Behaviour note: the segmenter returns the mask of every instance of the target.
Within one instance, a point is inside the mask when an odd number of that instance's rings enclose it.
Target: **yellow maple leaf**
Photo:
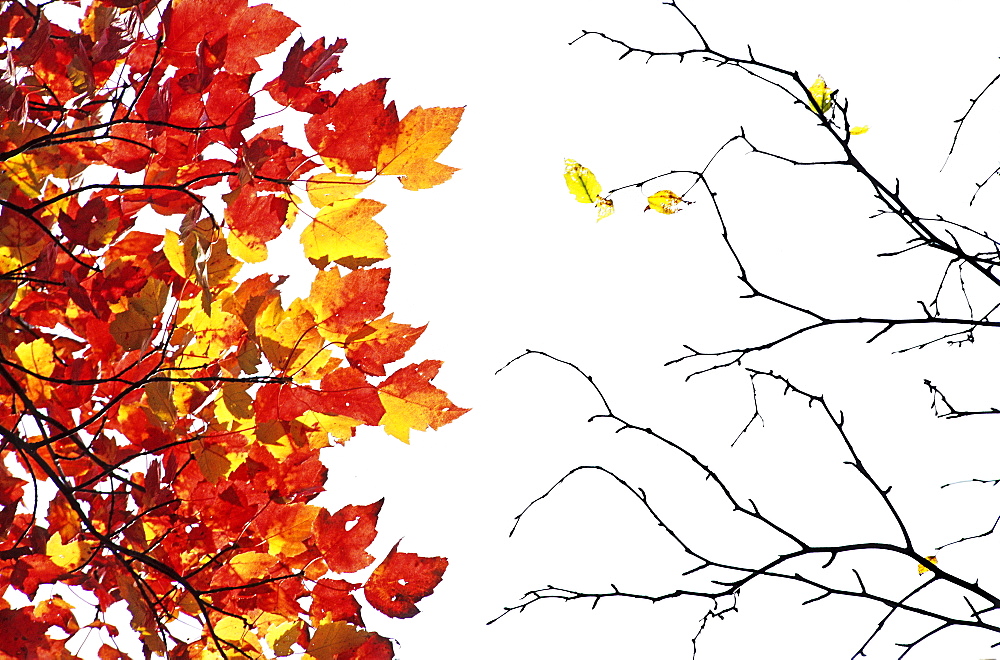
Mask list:
[[[378,174],[397,175],[404,188],[408,190],[418,190],[428,188],[448,180],[457,169],[435,161],[449,144],[463,114],[465,108],[423,108],[419,106],[410,111],[399,123],[399,134],[395,144],[383,146],[378,157]]]
[[[71,635],[81,629],[75,617],[72,613],[74,606],[57,595],[53,597],[39,603],[34,608],[33,614],[36,619],[40,621],[60,621],[56,625]]]
[[[855,126],[850,129],[850,135],[858,135],[863,134],[868,132],[870,126],[866,125],[864,126]]]
[[[335,367],[339,360],[333,357],[329,350],[324,350],[324,339],[321,335],[314,316],[304,301],[295,299],[286,313],[280,309],[280,301],[274,300],[259,314],[257,331],[264,354],[267,359],[274,368],[291,374],[296,377],[314,377],[325,369]],[[320,276],[330,271],[320,271]]]
[[[39,338],[30,342],[19,344],[14,348],[14,352],[21,365],[31,373],[27,377],[26,393],[30,399],[37,402],[48,399],[52,389],[52,382],[41,379],[52,375],[55,367],[53,348],[45,338]]]
[[[172,383],[167,380],[153,380],[144,384],[143,389],[146,396],[146,403],[150,411],[157,418],[165,425],[173,425],[178,420],[178,412],[173,400]]]
[[[169,264],[176,273],[185,278],[194,281],[197,267],[197,262],[203,255],[195,233],[190,231],[183,240],[180,235],[166,228],[164,232],[163,252]]]
[[[352,198],[332,202],[323,207],[313,221],[303,232],[300,238],[307,256],[317,267],[324,268],[332,261],[352,269],[369,266],[389,257],[386,245],[387,235],[382,226],[372,218],[385,208],[385,204],[373,200]]]
[[[57,531],[49,539],[46,544],[46,554],[53,563],[68,571],[77,568],[83,564],[89,556],[90,547],[85,541],[77,541],[64,544],[60,535]]]
[[[258,263],[267,259],[268,251],[265,243],[248,234],[241,234],[235,231],[230,231],[226,238],[228,246],[229,253],[248,263]]]

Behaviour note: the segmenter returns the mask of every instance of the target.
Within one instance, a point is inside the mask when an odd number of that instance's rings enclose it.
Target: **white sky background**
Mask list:
[[[592,36],[568,47],[581,29],[600,30],[640,47],[664,50],[698,43],[673,11],[652,0],[475,3],[457,0],[275,1],[310,43],[319,36],[349,40],[333,90],[385,76],[401,115],[414,106],[467,106],[465,118],[441,161],[463,169],[448,183],[416,194],[386,183],[368,190],[390,206],[377,217],[388,231],[393,272],[387,308],[399,323],[431,324],[409,357],[446,361],[436,383],[472,412],[438,432],[414,435],[409,446],[369,428],[343,448],[328,449],[329,491],[316,502],[332,509],[386,498],[373,551],[380,559],[401,536],[401,551],[449,557],[445,579],[412,620],[392,620],[366,608],[368,626],[399,641],[397,656],[405,660],[600,658],[685,658],[707,604],[697,600],[651,603],[619,600],[539,603],[484,626],[529,589],[551,585],[664,594],[681,585],[676,576],[695,565],[614,481],[595,472],[574,476],[525,516],[514,538],[507,537],[515,515],[577,465],[602,465],[647,492],[658,511],[688,542],[716,558],[724,550],[736,562],[787,548],[733,514],[687,460],[646,436],[586,418],[603,410],[593,390],[569,368],[532,356],[495,377],[494,371],[529,347],[572,361],[595,378],[618,415],[681,442],[715,468],[743,503],[748,499],[811,542],[896,541],[890,522],[817,411],[759,381],[763,429],[757,421],[733,449],[729,445],[754,413],[749,378],[737,367],[683,380],[705,360],[664,368],[688,344],[710,351],[778,337],[801,320],[763,301],[748,301],[703,188],[687,197],[696,203],[673,217],[642,212],[646,196],[662,188],[685,191],[692,179],[676,176],[614,195],[617,213],[598,224],[592,208],[576,203],[563,186],[563,158],[574,158],[594,171],[607,190],[674,169],[698,169],[742,125],[758,147],[807,161],[834,154],[809,116],[770,87],[737,71],[674,58],[645,59]],[[969,209],[973,186],[996,167],[998,89],[972,115],[952,162],[939,174],[957,119],[972,98],[1000,69],[994,44],[997,14],[980,3],[860,2],[693,0],[682,5],[716,49],[744,56],[748,42],[759,60],[823,77],[851,101],[852,121],[872,127],[856,139],[857,153],[884,182],[896,177],[915,211],[990,229],[1000,186],[995,181]],[[998,346],[985,332],[964,349],[940,345],[895,356],[891,352],[934,337],[930,330],[894,331],[866,345],[878,327],[814,332],[746,361],[747,366],[776,370],[845,412],[854,445],[880,485],[888,486],[919,547],[927,549],[988,529],[1000,511],[1000,490],[979,484],[940,489],[949,480],[1000,477],[994,426],[989,418],[935,420],[923,378],[934,380],[957,405],[977,409],[998,403],[988,380]],[[880,260],[875,254],[902,248],[911,235],[892,218],[868,219],[878,208],[859,176],[833,168],[796,168],[731,146],[708,172],[734,243],[758,288],[829,315],[916,316],[932,297],[945,260],[926,251]],[[699,658],[851,658],[885,611],[834,598],[800,608],[816,591],[759,581],[743,591],[739,613],[711,622],[699,641]],[[941,565],[1000,590],[994,555],[1000,538],[990,537],[941,551]],[[998,658],[987,637],[953,635],[921,646],[907,658]],[[892,580],[900,594],[915,586],[916,566],[871,563],[864,574],[868,584]],[[871,657],[896,657],[892,643],[910,641],[918,629],[889,626],[869,649]],[[309,267],[293,239],[267,270]],[[944,313],[964,314],[953,289]],[[285,130],[290,139],[299,116],[292,112]]]
[[[337,89],[385,76],[402,115],[412,106],[468,106],[461,127],[441,161],[463,168],[449,183],[415,194],[385,186],[372,195],[391,204],[378,218],[388,230],[393,274],[388,307],[399,322],[430,325],[411,356],[446,360],[436,383],[473,412],[437,433],[416,434],[408,447],[376,430],[328,453],[331,476],[327,507],[385,499],[374,555],[404,537],[401,550],[450,557],[445,580],[414,619],[394,622],[371,611],[368,625],[399,640],[398,656],[407,660],[687,657],[705,603],[693,600],[656,604],[617,600],[538,604],[483,626],[529,589],[548,585],[664,594],[680,585],[675,576],[694,565],[612,480],[596,473],[577,475],[526,515],[515,537],[506,537],[515,515],[575,465],[603,465],[648,492],[660,513],[697,548],[744,558],[782,549],[758,528],[736,518],[684,458],[638,433],[614,434],[611,424],[585,421],[602,407],[586,383],[569,369],[535,357],[494,376],[495,370],[530,346],[574,362],[597,379],[617,413],[638,424],[651,426],[702,455],[745,503],[747,497],[810,541],[898,540],[874,495],[844,461],[847,455],[819,414],[770,385],[758,385],[765,422],[728,448],[753,411],[749,379],[737,368],[682,381],[704,361],[663,368],[687,343],[708,351],[774,338],[799,320],[763,301],[746,301],[703,189],[688,197],[697,203],[674,217],[642,212],[645,197],[633,190],[616,194],[616,215],[596,225],[592,208],[575,203],[562,184],[563,157],[575,158],[595,172],[607,190],[674,169],[698,169],[741,125],[759,147],[808,161],[833,154],[810,118],[769,87],[736,71],[673,58],[646,61],[594,37],[566,46],[584,27],[658,50],[696,43],[672,11],[651,0],[475,3],[439,0],[318,3],[280,0],[274,4],[299,23],[308,42],[321,35],[348,39]],[[872,129],[856,139],[857,152],[884,181],[898,176],[915,211],[990,228],[1000,184],[993,183],[970,210],[968,198],[997,162],[996,91],[973,115],[949,167],[939,174],[955,124],[970,99],[999,70],[994,35],[997,15],[981,3],[859,2],[822,3],[706,0],[683,5],[715,48],[742,55],[748,42],[758,59],[825,79],[850,100],[853,120]],[[934,420],[923,378],[931,378],[958,405],[976,409],[998,403],[988,382],[997,344],[984,333],[962,350],[941,345],[896,356],[891,352],[933,337],[930,331],[894,331],[867,345],[877,328],[816,331],[745,363],[778,371],[846,413],[849,433],[878,483],[889,486],[921,549],[986,530],[1000,512],[999,490],[977,484],[939,490],[948,480],[1000,477],[993,420]],[[831,315],[919,315],[917,300],[930,301],[945,261],[927,251],[881,260],[875,254],[901,248],[910,235],[892,218],[868,219],[878,209],[860,177],[834,168],[795,168],[730,147],[709,173],[736,247],[759,288]],[[760,581],[743,592],[739,613],[711,623],[699,642],[699,658],[850,658],[885,611],[832,598],[800,608],[815,591]],[[941,565],[1000,589],[993,537],[942,550]],[[989,637],[952,635],[918,648],[908,658],[994,658]],[[916,565],[869,564],[865,581],[896,580],[898,594],[915,585]],[[873,657],[895,657],[916,630],[890,625],[868,650]],[[691,180],[678,177],[650,184],[643,193],[686,189]],[[945,313],[964,313],[953,292]]]

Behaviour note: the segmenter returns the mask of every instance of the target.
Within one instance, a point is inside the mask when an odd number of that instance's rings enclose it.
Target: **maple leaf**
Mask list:
[[[385,376],[385,365],[401,359],[425,330],[426,326],[416,328],[403,324],[394,323],[392,319],[393,315],[389,315],[366,324],[345,339],[345,354],[351,365],[369,374],[380,376]]]
[[[260,70],[255,58],[274,51],[292,32],[298,25],[266,3],[249,8],[246,0],[179,0],[169,4],[163,16],[166,39],[164,43],[164,61],[181,69],[195,69],[198,46],[203,42],[217,44],[228,35],[240,38],[229,38],[225,54],[225,68],[232,73],[253,73]],[[210,15],[213,20],[205,21]]]
[[[385,409],[385,413],[380,422],[387,433],[403,441],[408,443],[410,430],[424,431],[428,428],[436,429],[464,414],[468,409],[455,407],[447,397],[446,393],[429,383],[436,376],[442,363],[435,360],[426,360],[418,364],[409,365],[398,370],[387,378],[378,388],[379,397]]]
[[[353,573],[366,567],[374,561],[374,557],[365,551],[376,536],[375,527],[383,499],[368,506],[346,506],[333,515],[324,510],[319,512],[314,522],[314,534],[327,566],[336,573]]]
[[[55,533],[49,540],[46,545],[46,553],[53,563],[66,571],[72,570],[80,566],[87,558],[89,547],[87,543],[79,541],[63,544],[59,533]]]
[[[330,621],[345,621],[359,625],[363,625],[361,620],[360,605],[351,593],[363,585],[337,579],[323,578],[316,582],[312,594],[312,600],[309,610],[310,618],[315,626]]]
[[[332,202],[322,208],[316,218],[301,234],[300,240],[304,246],[306,255],[314,265],[324,269],[331,261],[353,269],[369,266],[389,257],[386,245],[386,233],[380,224],[372,218],[386,206],[373,200],[354,198]]]
[[[382,78],[344,91],[337,98],[336,104],[324,112],[311,116],[305,127],[306,137],[330,169],[336,172],[355,173],[374,169],[381,147],[390,141],[394,142],[399,132],[399,122],[394,102],[384,105],[387,79]]]
[[[319,332],[329,339],[336,341],[355,331],[384,313],[384,301],[389,283],[390,269],[367,269],[353,271],[343,276],[336,270],[319,272],[314,280],[309,297],[305,302],[313,311]]]
[[[8,607],[0,610],[0,657],[15,658],[23,658],[40,657],[40,652],[47,651],[51,641],[46,636],[46,631],[51,627],[49,623],[36,619],[31,612],[31,608],[26,607],[15,610]]]
[[[397,175],[404,188],[408,190],[418,190],[428,188],[448,180],[457,169],[435,161],[449,144],[463,114],[465,108],[423,108],[418,106],[410,111],[399,124],[398,135],[394,142],[386,141],[378,155],[378,172],[385,175]]]
[[[402,553],[397,551],[398,541],[383,561],[373,572],[366,582],[364,587],[365,597],[371,605],[384,614],[396,618],[408,618],[416,615],[419,611],[415,603],[432,593],[435,587],[439,584],[448,565],[447,559],[440,557],[421,557],[412,553]]]
[[[51,382],[42,379],[51,376],[55,368],[54,356],[52,347],[43,337],[27,343],[17,345],[14,349],[14,353],[27,372],[26,394],[33,400],[42,400],[50,398],[52,390]]]
[[[43,584],[54,583],[67,572],[65,568],[56,563],[49,556],[41,554],[29,554],[17,559],[10,574],[10,584],[30,598],[34,597],[39,585]]]
[[[339,57],[347,46],[346,40],[338,39],[329,47],[325,47],[325,39],[321,37],[306,50],[302,37],[294,43],[286,57],[281,74],[275,79],[263,86],[277,103],[290,106],[298,110],[312,114],[320,113],[332,106],[336,101],[336,95],[331,92],[319,90],[319,82],[328,76],[341,70],[339,66]]]

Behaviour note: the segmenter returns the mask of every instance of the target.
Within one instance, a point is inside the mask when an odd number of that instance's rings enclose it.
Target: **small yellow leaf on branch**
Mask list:
[[[858,135],[863,134],[868,132],[870,126],[866,125],[864,126],[855,126],[850,129],[850,135]]]
[[[832,107],[831,92],[822,76],[818,76],[813,85],[809,87],[809,91],[812,101],[813,111],[819,114],[824,114]]]
[[[602,191],[602,186],[590,170],[571,159],[565,159],[565,180],[569,192],[575,196],[578,202],[585,203],[593,203],[598,211],[597,222],[614,213],[613,201],[609,198],[603,197],[598,194]]]
[[[667,214],[672,214],[682,210],[676,206],[682,202],[689,204],[680,196],[669,190],[661,190],[648,197],[648,205],[645,210],[653,210],[660,213]]]
[[[579,203],[596,203],[599,195],[603,188],[594,175],[589,169],[570,159],[565,159],[565,180],[570,193],[574,195]]]
[[[921,563],[918,567],[918,575],[921,575],[931,570],[922,564]],[[928,556],[924,558],[932,564],[936,565],[938,564],[938,560],[936,556]]]

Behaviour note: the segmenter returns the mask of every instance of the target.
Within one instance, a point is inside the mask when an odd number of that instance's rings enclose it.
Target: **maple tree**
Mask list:
[[[967,347],[999,326],[1000,246],[981,217],[959,211],[937,216],[914,209],[927,204],[897,179],[878,174],[862,145],[878,128],[857,124],[844,92],[822,76],[802,76],[796,69],[757,58],[749,46],[744,56],[723,48],[674,0],[665,3],[687,41],[660,49],[642,47],[602,32],[586,31],[577,39],[610,44],[646,60],[701,61],[748,75],[762,90],[760,97],[740,102],[773,110],[775,98],[792,106],[795,119],[823,140],[771,149],[744,127],[705,157],[706,165],[684,169],[674,161],[651,176],[607,191],[591,169],[567,158],[564,183],[576,202],[594,205],[598,221],[626,207],[665,215],[659,220],[713,227],[727,269],[734,273],[741,298],[754,301],[780,319],[779,330],[748,340],[742,317],[719,315],[742,342],[712,351],[684,344],[664,366],[686,366],[684,381],[706,374],[741,373],[751,398],[751,412],[738,416],[723,452],[764,426],[765,407],[781,396],[803,411],[795,426],[796,446],[830,459],[847,475],[836,490],[809,492],[812,464],[784,466],[765,476],[714,449],[709,432],[688,437],[650,425],[617,403],[580,364],[539,350],[528,350],[501,369],[522,368],[529,359],[553,360],[581,378],[595,408],[589,422],[610,422],[618,442],[652,440],[667,456],[672,469],[655,475],[661,482],[681,473],[704,485],[704,491],[688,485],[684,501],[665,497],[663,484],[643,483],[602,465],[576,465],[517,514],[511,534],[550,494],[586,474],[608,481],[663,535],[672,552],[662,552],[643,572],[670,579],[668,587],[625,587],[617,580],[608,588],[548,586],[532,589],[489,623],[548,601],[583,601],[595,607],[602,601],[686,602],[694,611],[689,634],[692,657],[697,656],[713,623],[736,613],[747,590],[788,589],[803,605],[841,601],[855,613],[871,614],[867,627],[855,635],[854,658],[878,655],[888,645],[887,657],[917,657],[916,649],[963,633],[992,647],[1000,646],[1000,599],[992,551],[984,565],[961,553],[1000,527],[994,510],[982,507],[992,525],[953,537],[949,531],[926,528],[927,507],[916,507],[891,486],[886,464],[864,462],[878,447],[864,446],[833,400],[800,383],[798,377],[768,363],[776,349],[837,328],[861,329],[865,343],[896,339],[895,353],[909,353],[930,347]],[[795,184],[770,182],[767,194],[754,167],[741,160],[739,176],[755,180],[757,197],[722,196],[717,164],[741,150],[750,163],[770,162],[790,169],[843,173],[827,196],[814,196],[798,218],[804,225],[854,192],[844,180],[860,181],[879,206],[860,230],[835,221],[822,223],[818,236],[842,232],[867,245],[874,226],[895,228],[894,248],[876,254],[883,259],[921,254],[934,269],[931,296],[907,303],[917,311],[908,315],[884,300],[885,313],[855,312],[861,305],[846,292],[848,312],[831,312],[837,302],[792,289],[786,281],[802,275],[794,267],[775,269],[779,277],[768,280],[765,260],[746,258],[752,235],[770,215],[756,207],[776,188],[787,193]],[[926,378],[932,406],[921,421],[1000,415],[998,407],[962,407]],[[795,514],[775,500],[759,505],[774,473],[789,478],[778,499],[810,499],[819,511]],[[952,158],[964,128],[985,95],[1000,79],[998,74],[964,105],[945,158]],[[873,435],[896,455],[917,451],[889,418]],[[778,262],[785,252],[814,254],[826,245],[801,247],[787,239],[766,256]],[[927,463],[957,449],[951,438],[934,437]],[[975,186],[969,207],[1000,172],[992,168]],[[718,512],[710,523],[680,514],[679,509]],[[998,484],[1000,480],[977,478],[929,486],[935,491],[961,483]],[[704,253],[691,245],[663,246],[666,261],[680,251]],[[671,315],[683,323],[699,313],[670,307]],[[657,281],[647,289],[665,298],[660,289],[686,285]],[[636,336],[659,328],[645,320],[635,322]],[[849,519],[841,526],[821,518],[833,511]],[[730,413],[728,400],[711,408],[711,415]],[[924,333],[918,341],[903,340],[904,329]],[[853,254],[840,255],[844,271],[854,267]],[[864,286],[891,288],[892,283],[870,278]],[[839,281],[840,272],[821,272],[816,279]],[[811,646],[803,656],[836,657]],[[641,148],[652,151],[662,147],[651,135]],[[831,609],[815,614],[829,630]],[[829,339],[818,350],[837,356]],[[783,460],[774,453],[754,466]],[[819,156],[801,156],[811,148],[824,149]],[[684,416],[667,409],[663,419]],[[645,210],[633,200],[638,195],[646,200]]]
[[[456,169],[438,162],[461,118],[462,108],[414,108],[400,119],[382,78],[337,93],[324,88],[348,42],[289,40],[298,25],[267,3],[249,7],[246,0],[104,0],[36,5],[25,0],[2,3],[0,26],[5,36],[0,97],[0,658],[72,658],[90,637],[90,658],[129,658],[105,612],[116,603],[125,603],[145,657],[194,658],[305,656],[319,660],[392,658],[392,642],[364,625],[357,595],[389,617],[412,617],[443,576],[448,560],[393,549],[380,559],[369,554],[382,502],[330,510],[308,503],[325,489],[321,449],[350,440],[359,426],[375,426],[406,443],[411,431],[438,428],[465,413],[431,382],[442,364],[434,359],[394,368],[425,329],[396,322],[383,305],[390,279],[385,231],[374,218],[385,205],[358,196],[379,177],[396,177],[406,190],[422,190],[448,180]],[[300,236],[304,254],[295,274],[311,273],[309,295],[284,303],[280,294],[288,275],[240,277],[241,267],[267,260],[270,242],[289,230],[300,215],[308,221]],[[271,106],[304,125],[307,144],[293,147],[261,114]],[[258,59],[289,43],[279,75],[260,85]],[[81,601],[95,604],[93,621],[81,619]],[[76,7],[73,21],[50,13]]]

